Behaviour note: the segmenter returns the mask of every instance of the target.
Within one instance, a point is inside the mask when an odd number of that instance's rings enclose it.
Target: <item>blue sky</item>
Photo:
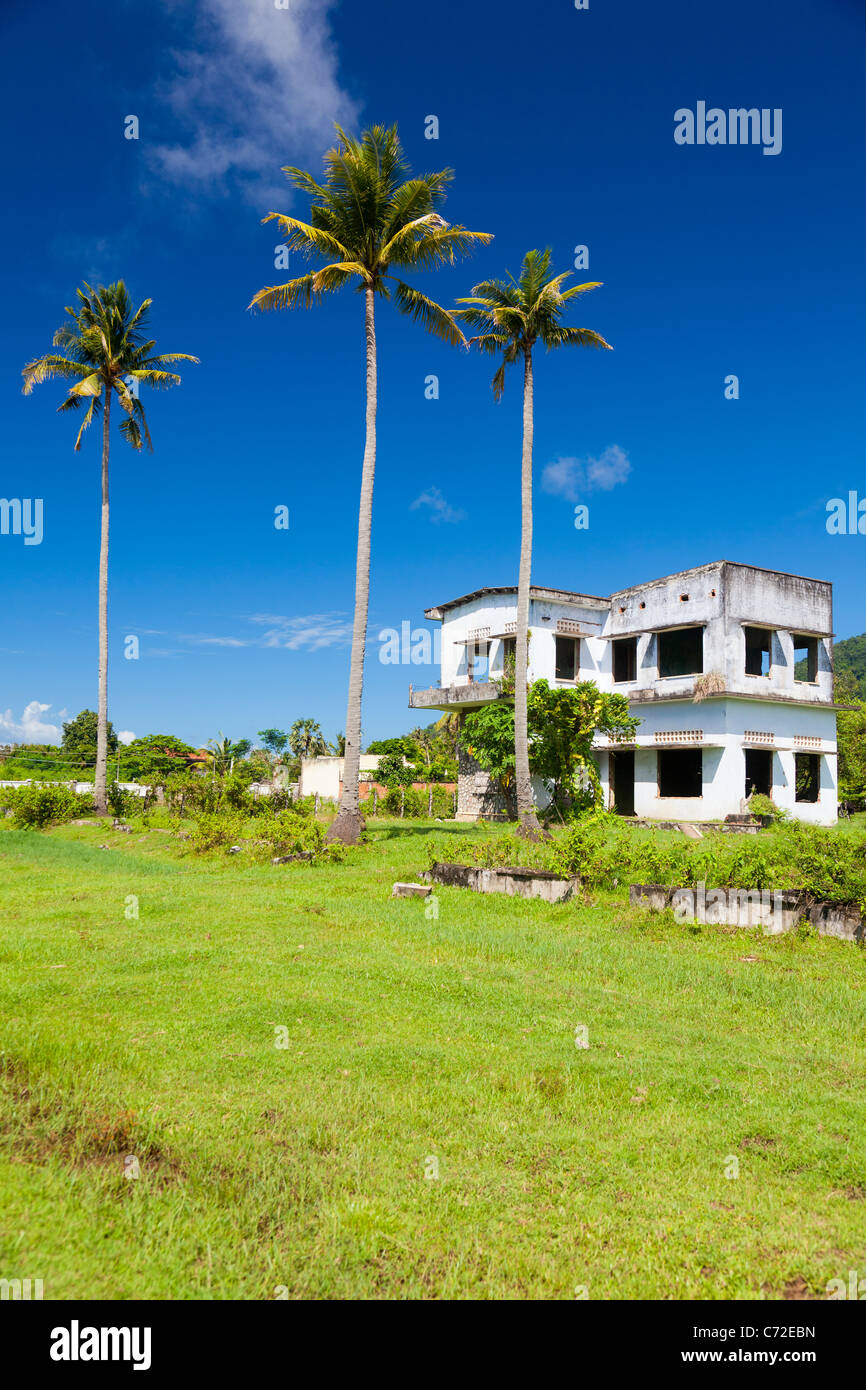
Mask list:
[[[287,162],[318,170],[333,123],[397,122],[413,168],[457,171],[445,215],[496,238],[469,262],[415,282],[447,304],[481,278],[516,269],[528,247],[551,245],[558,268],[571,267],[576,245],[589,247],[589,267],[575,278],[604,281],[571,320],[604,333],[614,353],[562,352],[536,361],[535,582],[598,594],[722,557],[833,580],[839,637],[866,630],[862,580],[866,537],[827,535],[826,501],[865,488],[864,439],[864,4],[856,0],[732,0],[720,7],[679,0],[594,0],[581,12],[568,0],[403,6],[266,0],[81,0],[73,7],[21,7],[3,16],[6,211],[0,227],[5,314],[0,391],[4,448],[0,497],[44,499],[42,544],[0,534],[0,739],[48,737],[66,712],[95,706],[99,437],[93,430],[78,455],[57,382],[20,395],[21,366],[47,347],[78,282],[125,279],[135,299],[151,296],[158,347],[199,355],[179,389],[146,400],[156,452],[137,456],[117,437],[112,454],[110,717],[122,732],[172,732],[197,744],[221,730],[235,738],[311,715],[331,738],[344,724],[363,422],[362,307],[348,290],[310,314],[249,315],[245,308],[256,289],[279,280],[267,210],[306,211],[278,171]],[[424,625],[423,608],[481,586],[516,582],[519,536],[520,389],[516,375],[498,406],[489,392],[490,362],[449,349],[383,305],[379,313],[379,441],[364,741],[412,727],[406,687],[435,683],[437,671],[377,661],[379,630]],[[766,156],[760,146],[675,144],[674,112],[698,105],[782,109],[782,152]],[[589,530],[573,528],[575,500],[590,505]],[[126,635],[140,637],[140,660],[123,659]],[[276,506],[290,508],[289,530],[273,528]],[[139,140],[124,139],[124,118],[139,117]],[[439,140],[424,139],[426,116],[439,117]],[[424,399],[428,375],[439,376],[439,400]],[[724,398],[727,375],[739,377],[739,400]]]

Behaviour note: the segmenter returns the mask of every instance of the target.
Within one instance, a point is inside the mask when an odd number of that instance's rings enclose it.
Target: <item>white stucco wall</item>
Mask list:
[[[746,774],[745,747],[767,747],[772,753],[772,800],[799,820],[831,826],[838,819],[835,715],[834,711],[760,701],[714,699],[695,704],[691,700],[643,708],[635,706],[632,712],[641,718],[635,741],[635,814],[640,817],[676,820],[718,820],[744,809]],[[700,740],[660,745],[701,747],[703,754],[703,795],[699,798],[667,798],[659,796],[658,777],[659,734],[684,736],[686,732],[703,735]],[[795,755],[799,752],[817,753],[821,759],[820,793],[817,803],[795,801]],[[609,756],[606,740],[600,740],[599,767],[607,805],[611,797]],[[773,734],[772,744],[753,736]]]
[[[302,759],[299,783],[299,795],[304,796],[317,794],[324,799],[339,800],[340,784],[343,776],[344,758],[337,756],[320,756]],[[378,767],[380,755],[361,754],[360,759],[360,767],[361,775],[375,773]]]

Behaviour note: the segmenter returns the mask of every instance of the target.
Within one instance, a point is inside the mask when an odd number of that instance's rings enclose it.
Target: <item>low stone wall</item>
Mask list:
[[[866,940],[866,926],[857,905],[814,900],[810,895],[796,890],[776,891],[727,888],[709,889],[704,885],[688,888],[672,888],[661,885],[632,885],[629,890],[630,905],[656,911],[671,908],[677,920],[740,927],[762,927],[766,934],[779,934],[794,929],[800,920],[807,919],[820,934],[855,942]]]
[[[481,893],[498,893],[527,898],[538,898],[551,903],[566,901],[575,895],[580,883],[578,878],[564,878],[550,871],[512,866],[497,868],[483,868],[478,866],[450,863],[435,863],[432,869],[421,875],[425,880],[447,886],[465,887]]]

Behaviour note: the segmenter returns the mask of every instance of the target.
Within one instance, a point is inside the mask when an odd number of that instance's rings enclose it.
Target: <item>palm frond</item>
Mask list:
[[[257,308],[263,311],[290,308],[300,306],[308,309],[315,300],[321,299],[321,295],[315,292],[313,283],[315,276],[313,272],[279,286],[265,287],[254,296],[248,307],[250,309]]]
[[[90,366],[56,354],[47,354],[28,363],[22,371],[24,379],[23,392],[26,395],[31,393],[34,386],[52,378],[86,378],[92,370]]]
[[[599,334],[592,330],[562,325],[556,325],[546,331],[540,339],[548,349],[564,346],[577,346],[600,349],[613,350],[611,345]]]
[[[85,432],[90,425],[95,416],[101,411],[102,405],[101,398],[93,397],[91,399],[86,413],[77,435],[74,447],[75,452],[80,451],[82,438]],[[69,399],[58,410],[64,410],[69,404]],[[78,405],[81,398],[73,398]]]
[[[423,325],[427,331],[454,346],[467,344],[465,338],[451,312],[444,309],[419,291],[396,279],[394,301],[398,309]]]
[[[358,262],[348,261],[325,266],[313,274],[313,289],[315,293],[320,295],[325,292],[339,289],[353,275],[358,275],[366,284],[370,279],[370,273],[364,265]]]
[[[341,260],[348,261],[353,259],[352,252],[327,230],[279,213],[271,213],[261,220],[265,223],[277,219],[288,238],[289,249],[308,253],[315,251],[328,256],[338,256]]]
[[[131,377],[157,389],[165,389],[181,383],[181,377],[177,374],[148,366],[140,368],[131,369],[124,375]]]

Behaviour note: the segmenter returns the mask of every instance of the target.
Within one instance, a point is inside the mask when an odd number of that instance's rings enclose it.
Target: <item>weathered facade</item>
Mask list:
[[[533,586],[530,603],[529,681],[544,677],[555,687],[592,679],[601,689],[622,692],[640,723],[634,741],[619,746],[597,738],[595,752],[607,804],[624,814],[667,820],[716,820],[741,811],[750,790],[766,794],[795,817],[821,824],[834,824],[837,816],[836,731],[832,668],[832,586],[827,582],[724,561],[627,588],[606,598]],[[516,588],[482,589],[426,611],[427,619],[441,621],[441,685],[410,693],[410,707],[465,712],[502,697],[501,680],[515,639]],[[464,753],[459,766],[458,818],[500,817],[506,809],[483,771]],[[547,799],[544,786],[535,785],[540,805]]]

